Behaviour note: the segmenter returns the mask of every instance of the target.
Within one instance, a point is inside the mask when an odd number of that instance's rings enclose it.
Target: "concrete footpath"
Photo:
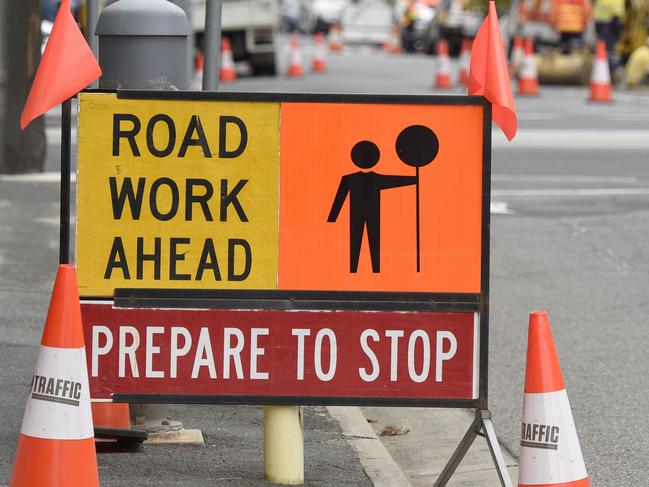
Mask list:
[[[382,477],[372,478],[375,486],[406,485],[415,487],[432,486],[461,439],[473,421],[473,411],[461,410],[422,408],[396,408],[366,407],[360,409],[374,434],[375,433],[390,456],[395,465],[409,483],[384,483]],[[457,469],[448,486],[501,486],[485,439],[478,436]],[[517,460],[501,446],[502,450],[513,484],[517,483]],[[387,463],[381,467],[381,474],[391,470]],[[360,461],[368,470],[363,454],[359,452]]]

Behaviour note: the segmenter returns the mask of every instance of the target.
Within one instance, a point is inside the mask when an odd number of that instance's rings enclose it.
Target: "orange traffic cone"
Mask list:
[[[302,62],[302,56],[300,51],[299,42],[297,37],[295,34],[291,36],[289,47],[289,64],[287,74],[290,77],[300,77],[304,74]]]
[[[440,89],[452,88],[451,70],[450,61],[448,54],[448,42],[444,39],[439,39],[438,44],[437,69],[434,87]]]
[[[525,53],[523,46],[523,38],[519,36],[515,36],[513,48],[511,54],[509,67],[511,75],[516,75],[520,69],[522,65],[524,59]]]
[[[194,62],[195,60],[195,71],[202,71],[204,68],[204,55],[202,51],[198,50],[196,52]]]
[[[579,443],[564,382],[547,315],[545,311],[535,311],[530,314],[523,412],[519,470],[519,487],[537,486],[586,487],[590,486]]]
[[[525,39],[525,51],[518,78],[518,95],[539,95],[539,90],[538,76],[536,62],[534,56],[534,48],[532,39]]]
[[[97,402],[92,404],[92,417],[94,426],[98,428],[108,428],[116,430],[131,430],[129,407],[128,403],[111,403]]]
[[[41,342],[41,348],[37,362],[24,415],[10,486],[14,487],[53,486],[90,487],[99,485],[83,333],[75,270],[72,265],[61,265],[58,270]]]
[[[330,29],[329,34],[329,51],[338,53],[343,50],[343,46],[340,34],[340,29],[337,24],[333,24]]]
[[[325,72],[327,69],[327,64],[325,54],[324,37],[322,33],[318,31],[314,37],[315,46],[314,51],[314,57],[312,63],[312,71],[319,73]]]
[[[608,59],[606,46],[603,40],[598,40],[596,51],[596,57],[592,69],[590,87],[590,94],[589,101],[596,102],[612,102],[611,83]]]
[[[395,25],[390,28],[390,33],[388,39],[383,46],[383,50],[388,53],[397,54],[402,52],[400,34],[399,27]]]
[[[470,71],[471,53],[472,42],[471,39],[465,38],[462,41],[460,59],[459,79],[459,83],[466,85],[468,84]]]
[[[231,82],[236,80],[237,76],[233,59],[233,56],[230,42],[228,38],[224,37],[221,42],[221,64],[219,76],[219,80],[226,82]]]

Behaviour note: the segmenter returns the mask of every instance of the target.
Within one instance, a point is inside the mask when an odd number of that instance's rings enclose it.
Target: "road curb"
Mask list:
[[[411,483],[392,457],[367,421],[360,409],[356,407],[328,406],[327,409],[332,418],[340,425],[344,438],[356,452],[364,470],[375,487],[412,487]]]

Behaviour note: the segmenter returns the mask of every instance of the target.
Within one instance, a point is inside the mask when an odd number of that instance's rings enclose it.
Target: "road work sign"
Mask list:
[[[114,288],[125,287],[273,289],[277,286],[279,142],[279,105],[275,103],[226,102],[218,103],[176,102],[151,102],[140,100],[119,100],[113,94],[87,94],[80,97],[79,127],[78,256],[79,288],[82,296],[112,296]]]
[[[268,97],[259,102],[251,99],[124,99],[112,93],[80,94],[78,157],[78,206],[77,259],[80,296],[111,298],[117,288],[293,290],[454,293],[480,294],[482,286],[484,254],[483,164],[484,160],[484,108],[481,99],[463,98],[464,103],[397,103],[389,99],[323,99]]]
[[[78,139],[77,262],[93,398],[125,401],[370,404],[409,404],[474,407],[486,404],[486,347],[488,336],[488,302],[490,107],[482,98],[142,92],[89,92],[80,94]]]

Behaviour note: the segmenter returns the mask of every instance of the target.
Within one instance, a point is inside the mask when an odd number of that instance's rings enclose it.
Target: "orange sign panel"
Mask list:
[[[283,102],[281,106],[280,163],[280,236],[278,288],[285,290],[393,291],[452,293],[480,293],[483,174],[483,105],[398,105]]]

